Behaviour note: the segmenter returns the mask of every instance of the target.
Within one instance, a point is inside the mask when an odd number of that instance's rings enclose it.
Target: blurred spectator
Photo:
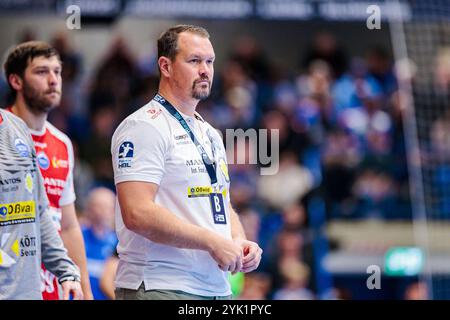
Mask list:
[[[115,196],[113,192],[105,188],[96,188],[91,191],[88,197],[84,214],[84,224],[82,228],[83,237],[85,242],[87,259],[88,270],[94,299],[99,300],[107,299],[101,290],[99,281],[102,275],[106,260],[113,254],[117,243],[117,239],[114,230],[114,214]]]
[[[435,59],[434,70],[433,69],[434,75],[434,79],[435,89],[438,93],[443,94],[450,94],[450,46],[446,46],[439,49]]]
[[[114,188],[112,166],[110,152],[111,138],[117,124],[117,115],[112,107],[113,100],[105,98],[105,100],[97,104],[95,108],[91,111],[90,122],[91,124],[90,139],[84,143],[80,151],[84,159],[89,163],[93,170],[96,182],[96,185],[104,186],[113,190]]]
[[[430,134],[431,148],[431,152],[441,159],[437,160],[450,160],[450,111],[447,111],[445,115],[437,119],[433,123],[431,127]]]
[[[12,94],[8,84],[7,83],[4,76],[0,76],[0,106],[5,106],[10,105],[13,103],[12,100]]]
[[[273,289],[276,290],[283,286],[284,282],[283,276],[281,270],[291,263],[297,263],[306,264],[310,271],[313,266],[313,261],[311,241],[310,236],[307,234],[294,230],[283,228],[271,242],[265,251],[267,267],[268,272],[271,274],[273,281]],[[305,286],[309,288],[313,284],[309,281],[311,277],[307,277],[308,281]]]
[[[94,174],[91,166],[87,163],[85,159],[80,157],[79,145],[75,142],[73,143],[74,157],[74,170],[73,174],[74,186],[75,190],[77,190],[77,197],[75,201],[76,206],[80,211],[84,211],[87,199],[89,194],[95,183],[94,178]]]
[[[282,216],[283,224],[286,229],[298,231],[302,231],[306,230],[308,226],[307,223],[308,219],[306,211],[304,207],[301,202],[297,201],[296,203],[291,204],[284,207],[282,211]]]
[[[124,109],[128,107],[132,93],[139,79],[139,69],[133,53],[129,48],[124,37],[120,36],[116,36],[113,41],[110,48],[107,50],[107,54],[97,70],[93,78],[92,86],[89,97],[91,114],[98,106],[98,104],[103,105],[109,104],[113,112],[118,114],[121,119],[125,116]]]
[[[0,78],[0,107],[5,108],[13,104],[15,99],[13,92],[10,88],[6,79],[2,71]],[[37,40],[36,35],[34,31],[31,27],[26,27],[20,31],[17,37],[17,44],[30,41]],[[7,57],[2,57],[5,58]]]
[[[447,218],[450,218],[450,111],[448,111],[443,117],[438,119],[432,124],[430,133],[431,147],[430,153],[425,164],[428,170],[432,172],[433,180],[434,207],[432,212],[439,212]]]
[[[375,46],[370,48],[366,55],[366,59],[368,67],[368,74],[376,79],[382,90],[385,97],[389,97],[397,88],[397,81],[393,71],[392,64],[393,64],[390,56],[386,49],[380,46]]]
[[[224,67],[227,72],[222,73],[217,82],[219,87],[217,91],[219,93],[215,98],[215,103],[209,108],[203,108],[204,112],[204,116],[210,116],[212,125],[222,131],[226,129],[239,128],[246,129],[254,126],[258,112],[256,103],[257,93],[257,88],[256,84],[244,70],[244,66],[237,61],[231,59],[226,61]]]
[[[124,108],[121,118],[123,118],[136,111],[139,107],[144,105],[148,103],[154,96],[158,90],[159,81],[159,77],[154,75],[145,75],[140,78],[140,81],[136,84],[135,91],[132,95],[131,100],[127,108]]]
[[[237,209],[239,211],[249,207],[256,207],[257,203],[256,195],[257,191],[256,185],[259,178],[259,173],[256,164],[257,153],[256,146],[252,145],[248,139],[245,140],[241,149],[239,141],[235,143],[233,149],[229,148],[227,150],[227,155],[229,166],[229,170],[230,174],[233,178],[233,187],[230,192],[231,199],[233,204]],[[252,160],[256,163],[251,163]]]
[[[348,109],[365,107],[369,109],[378,108],[382,100],[382,89],[375,78],[368,74],[365,62],[360,58],[353,58],[350,71],[344,74],[339,78],[335,82],[332,89],[332,93],[336,108],[337,113],[345,112]]]
[[[332,77],[335,79],[339,78],[346,70],[348,64],[346,55],[343,51],[338,45],[337,41],[334,35],[326,31],[322,31],[314,35],[313,42],[311,46],[307,50],[307,52],[303,60],[301,65],[304,70],[308,69],[312,61],[318,60],[322,60],[327,62],[331,66],[332,72]]]
[[[280,209],[287,205],[293,204],[296,200],[300,198],[310,191],[313,186],[313,178],[309,170],[299,164],[297,157],[293,152],[286,152],[280,155],[280,161],[279,172],[275,175],[269,175],[261,176],[258,182],[258,196],[265,201],[271,208]]]
[[[308,219],[306,211],[303,205],[302,201],[297,200],[295,203],[286,205],[282,208],[281,213],[277,211],[270,212],[263,217],[260,223],[259,243],[261,248],[267,252],[271,252],[274,239],[276,239],[277,235],[284,229],[299,232],[306,235],[308,232]]]
[[[311,62],[308,72],[308,74],[297,77],[296,81],[297,89],[301,98],[297,108],[299,125],[301,125],[304,131],[313,131],[313,133],[317,130],[314,126],[321,123],[325,128],[329,128],[336,120],[334,104],[331,94],[331,89],[332,83],[330,66],[324,61],[320,60],[316,60]],[[315,143],[321,142],[318,138],[314,139]]]
[[[281,263],[280,269],[281,275],[284,281],[283,285],[280,289],[276,290],[273,296],[273,300],[314,300],[314,295],[312,291],[306,288],[309,281],[309,276],[310,272],[308,267],[304,264],[298,261],[294,260],[286,260]]]
[[[426,283],[421,281],[417,281],[409,285],[406,289],[404,295],[404,300],[428,300],[428,289]]]
[[[272,66],[271,62],[267,59],[260,43],[254,38],[250,36],[243,35],[243,36],[238,37],[234,44],[230,56],[230,60],[239,63],[247,75],[256,85],[256,90],[252,92],[255,94],[255,101],[257,105],[257,112],[256,116],[259,118],[259,112],[268,110],[270,107],[272,99],[273,85],[273,81],[275,81],[275,72],[276,68]]]
[[[273,104],[275,108],[279,110],[285,114],[290,115],[294,113],[299,97],[299,93],[296,91],[300,91],[303,87],[302,83],[297,85],[290,79],[286,77],[280,79],[273,84]]]
[[[83,141],[87,136],[87,132],[85,129],[88,124],[87,113],[87,109],[84,90],[81,77],[83,60],[81,54],[75,51],[70,42],[68,34],[64,31],[59,31],[52,37],[51,44],[59,51],[63,67],[61,76],[63,80],[63,84],[61,102],[60,106],[49,115],[51,122],[57,127],[68,133],[71,138],[77,142]]]
[[[35,31],[32,27],[25,27],[24,29],[20,31],[18,37],[18,42],[16,43],[19,43],[31,41],[38,40]]]
[[[272,282],[270,275],[266,273],[260,272],[252,272],[244,275],[245,277],[243,289],[241,293],[237,298],[239,300],[264,300],[268,299],[271,288]]]
[[[248,240],[253,241],[259,243],[259,234],[260,230],[261,218],[257,211],[248,208],[247,209],[240,211],[239,216],[240,219],[246,235]]]
[[[246,73],[254,80],[266,80],[270,78],[270,69],[268,61],[264,55],[260,45],[253,37],[249,36],[240,36],[236,41],[233,47],[233,50],[231,54],[231,58],[241,64],[246,69]]]
[[[394,182],[390,176],[384,173],[370,170],[365,170],[357,177],[352,191],[355,197],[357,202],[353,213],[353,217],[358,218],[370,218],[385,219],[398,217],[395,214],[395,189]]]
[[[404,105],[400,104],[400,93],[397,89],[390,97],[388,101],[388,109],[392,120],[391,141],[392,146],[391,149],[391,157],[390,172],[392,177],[397,184],[398,195],[398,203],[397,210],[400,216],[406,219],[411,219],[412,215],[409,184],[408,185],[409,176],[408,167],[406,164],[406,146],[405,133],[403,123],[404,111]]]
[[[309,142],[305,137],[293,130],[288,115],[279,110],[275,109],[264,114],[261,121],[261,129],[267,129],[268,135],[268,144],[267,149],[271,150],[272,146],[271,145],[271,130],[278,130],[279,136],[279,140],[275,150],[279,150],[280,155],[286,151],[294,153],[297,157],[299,159],[302,152],[304,148]]]

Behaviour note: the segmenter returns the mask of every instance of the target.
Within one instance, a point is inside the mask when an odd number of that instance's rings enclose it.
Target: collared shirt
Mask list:
[[[163,107],[157,101],[152,101],[125,119],[119,126],[113,136],[111,148],[115,180],[116,184],[127,181],[151,182],[159,186],[154,202],[168,209],[179,218],[185,221],[215,232],[227,239],[231,239],[230,219],[228,210],[229,196],[229,181],[225,149],[221,138],[217,131],[198,115],[192,116],[182,115],[195,134],[197,138],[204,147],[209,157],[215,161],[219,190],[224,196],[225,223],[215,223],[209,195],[212,191],[211,181],[199,152],[187,133],[177,120]],[[208,296],[223,296],[232,294],[226,273],[220,270],[216,262],[205,250],[183,249],[153,242],[127,229],[123,222],[119,204],[116,201],[116,230],[119,240],[118,251],[120,260],[116,278],[116,287],[137,289],[144,280],[145,290],[154,289],[179,290],[194,294]]]

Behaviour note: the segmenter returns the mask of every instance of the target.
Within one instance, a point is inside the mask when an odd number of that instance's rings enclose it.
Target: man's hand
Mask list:
[[[209,252],[212,257],[218,264],[220,269],[224,271],[229,271],[233,274],[237,272],[242,268],[243,262],[243,252],[241,249],[241,247],[234,242],[230,240],[226,239],[222,237],[217,237],[212,243]]]
[[[243,259],[243,264],[241,269],[235,272],[242,272],[246,273],[250,272],[254,270],[258,267],[260,263],[263,250],[259,246],[257,243],[248,240],[240,239],[235,239],[234,242],[241,247],[241,251],[242,251],[244,256]]]
[[[61,283],[61,284],[63,291],[63,300],[68,300],[71,292],[73,296],[73,300],[83,300],[83,294],[80,283],[77,281],[65,281]]]

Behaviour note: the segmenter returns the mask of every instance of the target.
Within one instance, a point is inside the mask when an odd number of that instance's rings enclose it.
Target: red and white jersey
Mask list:
[[[37,156],[37,162],[44,180],[45,187],[51,209],[52,219],[59,233],[61,230],[61,207],[67,205],[74,203],[76,198],[73,179],[74,158],[73,147],[70,138],[60,130],[53,126],[50,122],[46,121],[43,129],[40,131],[29,129],[33,139]],[[12,107],[6,109],[12,113]]]
[[[58,231],[61,232],[61,207],[73,203],[76,197],[74,190],[73,176],[74,160],[73,147],[69,138],[50,123],[46,122],[44,127],[41,132],[30,130],[35,146],[37,157],[37,162],[43,177],[45,189],[49,200],[51,217],[54,224]],[[41,275],[41,289],[44,300],[58,300],[60,296],[56,277],[42,266]]]
[[[74,159],[72,143],[68,137],[50,123],[46,122],[44,127],[41,132],[30,130],[35,146],[37,157],[37,162],[44,179],[44,183],[51,209],[52,219],[59,232],[61,231],[61,207],[73,203],[76,197],[74,192],[73,175]]]

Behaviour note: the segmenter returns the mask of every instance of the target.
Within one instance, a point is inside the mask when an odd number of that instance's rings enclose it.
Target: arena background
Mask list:
[[[217,58],[214,86],[211,97],[199,106],[200,113],[219,130],[259,128],[280,130],[280,171],[274,176],[260,176],[259,165],[230,165],[232,202],[240,214],[249,238],[258,241],[265,251],[259,270],[231,279],[236,299],[450,299],[450,106],[450,3],[446,1],[265,1],[261,0],[187,1],[102,1],[0,0],[0,55],[4,57],[8,48],[22,41],[34,39],[52,42],[62,54],[63,66],[63,104],[50,115],[51,122],[68,134],[74,143],[76,155],[75,180],[78,213],[83,223],[84,200],[94,186],[105,186],[114,190],[109,147],[112,133],[122,119],[151,99],[157,88],[156,39],[168,26],[181,23],[202,25],[210,32]],[[67,24],[73,13],[65,11],[71,5],[78,5],[81,15],[80,28],[70,29]],[[8,87],[3,76],[0,84],[1,106],[9,105]],[[380,9],[380,26],[374,24],[373,5]]]

